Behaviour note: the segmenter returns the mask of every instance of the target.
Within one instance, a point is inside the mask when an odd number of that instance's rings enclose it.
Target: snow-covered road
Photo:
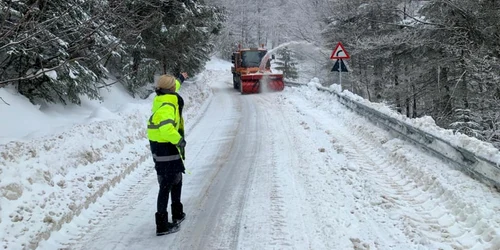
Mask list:
[[[213,70],[211,85],[213,94],[198,116],[186,121],[189,125],[187,140],[187,167],[191,173],[184,175],[183,201],[187,216],[178,233],[160,237],[155,236],[154,214],[156,207],[157,184],[154,169],[150,160],[141,164],[121,182],[40,245],[40,249],[298,249],[500,249],[500,195],[409,144],[376,127],[337,103],[328,100],[331,96],[305,88],[287,88],[284,92],[253,95],[241,95],[232,89],[231,74],[225,69]]]

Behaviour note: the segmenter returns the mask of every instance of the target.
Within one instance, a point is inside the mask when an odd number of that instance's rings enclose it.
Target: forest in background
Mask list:
[[[19,1],[1,0],[0,5],[0,86],[14,85],[19,93],[29,98],[33,103],[46,102],[79,104],[82,95],[99,100],[99,88],[107,87],[103,80],[110,77],[123,84],[131,94],[143,96],[152,90],[143,89],[147,84],[152,82],[155,73],[163,73],[178,74],[181,70],[195,74],[201,70],[209,59],[214,48],[213,37],[217,35],[222,28],[223,16],[222,9],[204,4],[200,1],[192,0],[83,0],[27,0]]]
[[[144,96],[151,89],[144,89],[155,73],[176,73],[183,69],[193,75],[202,70],[205,63],[214,52],[227,60],[237,45],[250,46],[266,45],[270,49],[286,46],[295,62],[300,79],[318,78],[327,86],[337,80],[330,70],[334,63],[328,57],[337,43],[341,41],[351,56],[348,62],[351,71],[343,79],[343,87],[373,102],[384,102],[411,119],[430,115],[439,126],[463,133],[500,146],[500,0],[380,0],[376,1],[362,0],[137,0],[80,1],[42,0],[9,1],[2,0],[0,6],[0,87],[11,85],[34,102],[78,103],[81,95],[100,99],[98,89],[107,86],[102,80],[110,75],[125,86],[132,95]]]
[[[431,116],[440,127],[451,129],[500,146],[500,0],[380,0],[376,1],[360,0],[292,0],[288,1],[242,0],[211,0],[221,6],[225,6],[230,14],[227,18],[226,27],[219,38],[227,44],[221,52],[226,54],[231,52],[231,45],[239,43],[248,45],[264,43],[271,47],[292,42],[293,46],[289,46],[296,56],[300,67],[309,67],[308,77],[318,76],[325,86],[337,81],[336,75],[330,71],[334,63],[328,58],[338,42],[342,42],[351,57],[347,62],[351,69],[342,82],[343,87],[373,102],[385,102],[398,112],[411,118]]]

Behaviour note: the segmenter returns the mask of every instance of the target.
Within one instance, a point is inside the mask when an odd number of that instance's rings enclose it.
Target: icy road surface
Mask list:
[[[143,164],[80,215],[40,245],[40,249],[190,249],[406,249],[500,249],[498,232],[500,225],[499,195],[461,173],[405,142],[397,139],[338,104],[331,104],[331,96],[304,89],[285,88],[285,92],[243,95],[232,89],[231,74],[225,70],[214,74],[212,85],[214,94],[199,120],[186,122],[193,123],[187,137],[187,167],[192,174],[184,174],[183,201],[187,217],[178,233],[159,237],[155,236],[154,213],[156,208],[157,182],[155,173],[150,160]]]

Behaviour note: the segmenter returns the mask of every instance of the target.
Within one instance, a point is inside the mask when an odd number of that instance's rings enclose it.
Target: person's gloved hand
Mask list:
[[[185,150],[186,142],[183,137],[177,145],[178,149],[179,147],[179,152],[181,155],[183,160],[185,160]]]
[[[175,145],[181,148],[184,148],[186,146],[186,142],[184,138],[181,138],[181,139],[177,145]]]
[[[182,83],[184,82],[184,80],[188,79],[189,76],[188,76],[187,72],[181,72],[178,76],[179,81]]]

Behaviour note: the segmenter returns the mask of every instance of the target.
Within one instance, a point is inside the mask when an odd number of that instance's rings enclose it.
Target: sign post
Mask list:
[[[341,73],[344,72],[349,72],[349,71],[346,65],[344,64],[343,59],[349,59],[350,57],[349,55],[343,46],[341,42],[339,42],[333,51],[331,56],[330,59],[334,59],[336,60],[333,69],[332,67],[332,72],[334,71],[338,71],[339,73],[339,84],[342,90],[342,77]]]

